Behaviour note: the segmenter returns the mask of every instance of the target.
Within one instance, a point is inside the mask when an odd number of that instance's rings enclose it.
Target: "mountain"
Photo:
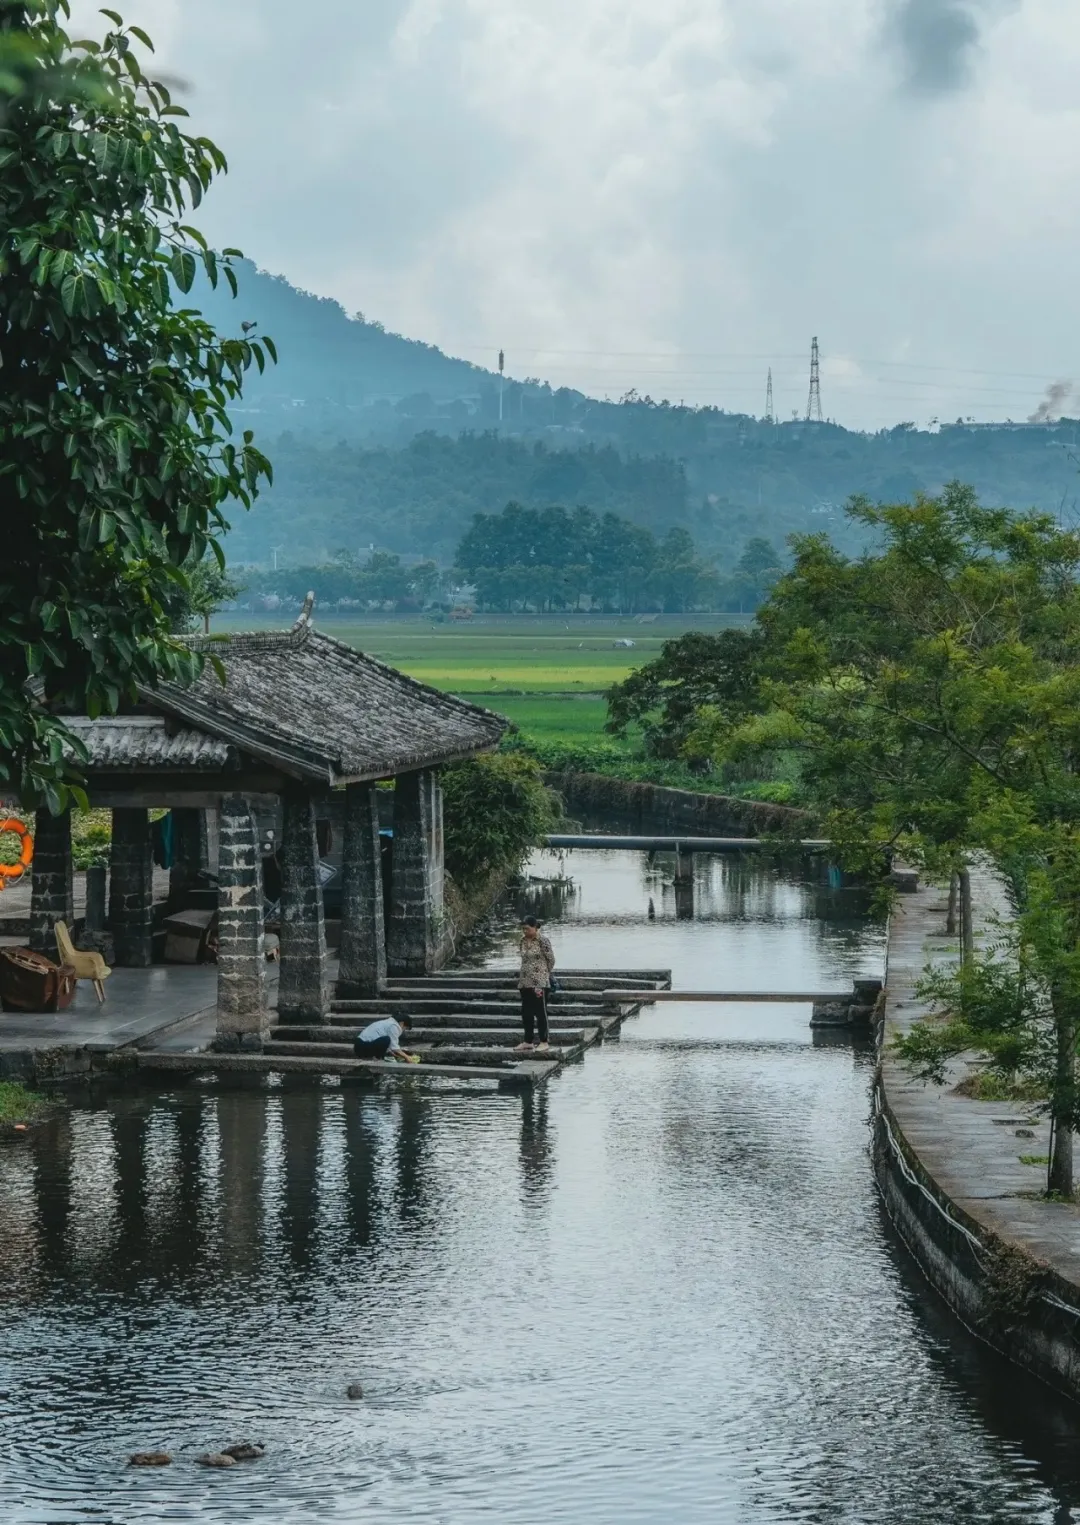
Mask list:
[[[748,540],[764,535],[780,546],[789,534],[824,529],[848,551],[861,543],[841,508],[853,493],[898,502],[958,479],[972,484],[986,503],[1074,515],[1077,506],[1080,421],[1010,425],[953,424],[928,432],[904,423],[869,435],[830,424],[772,424],[712,407],[692,408],[632,394],[616,403],[535,381],[503,383],[495,374],[345,313],[339,303],[306,293],[244,261],[239,269],[240,295],[199,287],[191,296],[222,333],[238,333],[242,319],[276,340],[281,363],[248,381],[235,422],[252,428],[275,465],[275,482],[249,515],[237,511],[228,549],[232,560],[268,563],[274,546],[284,565],[316,560],[338,548],[376,547],[448,560],[474,512],[499,512],[511,498],[537,508],[556,503],[612,510],[659,533],[682,523],[724,571],[733,568]]]
[[[224,334],[238,334],[241,322],[255,322],[258,333],[270,335],[278,348],[280,363],[244,387],[248,407],[296,409],[325,402],[344,408],[387,399],[392,402],[424,393],[438,403],[477,395],[483,382],[492,385],[491,375],[470,363],[444,355],[437,347],[386,332],[380,323],[349,316],[337,301],[302,291],[283,278],[260,270],[249,260],[235,261],[239,292],[235,299],[223,280],[215,289],[203,278],[188,298]]]

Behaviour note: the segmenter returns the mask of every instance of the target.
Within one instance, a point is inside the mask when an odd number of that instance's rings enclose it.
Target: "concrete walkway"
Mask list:
[[[882,1080],[890,1108],[910,1146],[943,1192],[976,1222],[1050,1265],[1060,1276],[1080,1285],[1080,1207],[1043,1201],[1047,1167],[1021,1164],[1020,1155],[1046,1156],[1049,1145],[1049,1123],[1023,1103],[978,1102],[956,1095],[953,1088],[970,1070],[961,1059],[952,1066],[947,1086],[925,1085],[915,1080],[890,1051],[890,1041],[928,1014],[914,992],[928,963],[958,963],[959,945],[945,934],[946,895],[939,886],[901,896],[890,927]],[[972,890],[976,938],[982,945],[993,941],[996,927],[1009,918],[1009,907],[999,882],[990,873],[972,868]]]

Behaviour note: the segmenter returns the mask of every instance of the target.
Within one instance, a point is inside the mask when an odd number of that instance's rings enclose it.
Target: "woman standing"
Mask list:
[[[524,1033],[524,1041],[517,1046],[516,1053],[549,1051],[546,993],[551,983],[551,974],[555,966],[555,959],[551,943],[539,930],[539,923],[535,917],[526,917],[522,924],[523,934],[520,944],[521,961],[519,983]],[[534,1030],[538,1033],[540,1042],[534,1046]]]

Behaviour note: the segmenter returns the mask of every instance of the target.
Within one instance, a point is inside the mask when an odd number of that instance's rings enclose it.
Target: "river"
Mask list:
[[[868,1157],[870,1054],[846,1043],[814,1044],[803,1007],[655,1006],[533,1097],[280,1083],[268,1089],[213,1086],[78,1097],[68,1116],[22,1145],[0,1149],[0,1511],[6,1525],[147,1525],[180,1521],[584,1525],[720,1525],[1071,1521],[1080,1492],[1080,1412],[1007,1368],[955,1326],[892,1240],[875,1192]],[[673,968],[676,985],[785,989],[843,986],[882,967],[882,932],[864,919],[854,895],[753,862],[699,857],[692,910],[665,867],[630,853],[570,855],[570,890],[533,889],[564,965]],[[266,1458],[217,1473],[192,1464],[197,1453],[246,1438],[267,1443]],[[152,1473],[126,1467],[128,1453],[154,1446],[175,1452],[174,1465]],[[497,936],[487,957],[505,963],[511,944]]]

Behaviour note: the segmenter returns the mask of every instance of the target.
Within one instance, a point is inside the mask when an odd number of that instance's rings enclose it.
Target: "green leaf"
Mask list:
[[[191,288],[195,279],[196,269],[195,257],[188,251],[180,249],[175,249],[172,254],[170,265],[174,280],[181,291],[187,293]]]
[[[129,24],[128,30],[133,35],[151,52],[155,51],[153,43],[147,33],[140,27],[133,24]]]

